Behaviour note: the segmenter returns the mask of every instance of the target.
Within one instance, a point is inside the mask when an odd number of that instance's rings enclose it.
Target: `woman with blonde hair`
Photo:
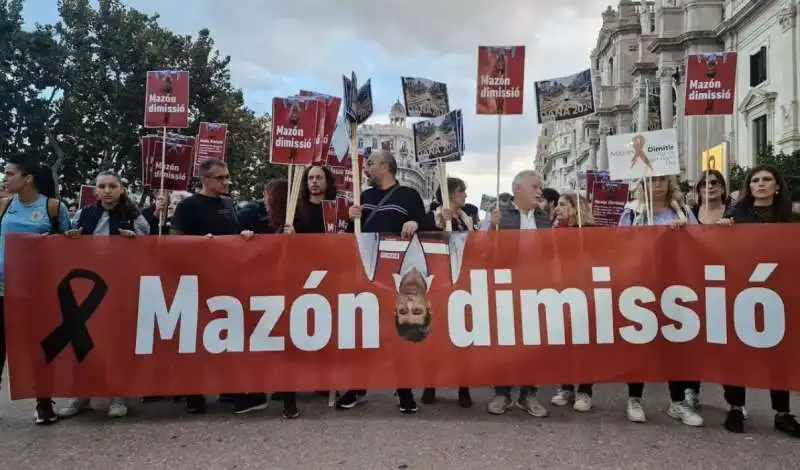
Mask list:
[[[686,207],[675,176],[658,176],[649,178],[649,197],[646,197],[644,182],[640,182],[636,189],[634,200],[623,212],[619,222],[619,226],[669,225],[674,229],[678,229],[688,224],[698,224],[696,217],[690,209]],[[703,426],[703,418],[686,401],[685,390],[691,387],[692,382],[686,381],[668,381],[671,402],[667,411],[668,415],[690,426]],[[646,422],[646,416],[641,403],[644,387],[644,383],[628,383],[628,390],[629,396],[626,413],[629,420],[633,422]]]
[[[591,211],[588,199],[581,195],[574,193],[564,193],[559,198],[555,210],[555,220],[554,227],[583,227],[594,226],[594,220]]]
[[[595,227],[588,199],[576,193],[565,193],[560,195],[555,210],[555,217],[554,228],[585,227]],[[579,412],[589,412],[592,408],[592,394],[593,384],[585,383],[578,385],[576,393],[574,384],[564,384],[560,386],[556,394],[551,400],[551,404],[558,407],[568,406],[574,399],[573,410]]]

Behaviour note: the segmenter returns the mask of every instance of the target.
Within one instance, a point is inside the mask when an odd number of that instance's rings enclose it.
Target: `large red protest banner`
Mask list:
[[[523,113],[525,46],[480,46],[478,52],[477,93],[477,115],[517,115]]]
[[[145,117],[145,128],[188,128],[189,102],[189,71],[161,70],[159,71],[148,71],[146,80]]]
[[[685,101],[684,114],[688,116],[705,115],[729,115],[733,114],[735,103],[735,87],[737,67],[737,52],[721,52],[719,53],[695,54],[689,55],[687,59],[686,76],[687,89]]]
[[[473,385],[508,383],[650,382],[681,379],[800,390],[800,370],[794,364],[800,353],[800,295],[793,272],[800,261],[800,247],[792,242],[800,226],[692,227],[676,232],[667,227],[574,229],[467,233],[416,238],[405,242],[364,234],[360,242],[351,234],[238,237],[141,237],[130,241],[115,237],[9,236],[6,263],[6,321],[12,397],[174,395],[197,393]],[[404,270],[406,252],[424,253],[428,274]],[[409,317],[406,302],[413,301],[426,313]],[[431,291],[417,290],[410,301],[408,286],[428,284]],[[775,241],[751,250],[756,238]]]

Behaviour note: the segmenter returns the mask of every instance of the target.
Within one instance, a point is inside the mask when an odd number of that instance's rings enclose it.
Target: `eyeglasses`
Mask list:
[[[220,182],[230,181],[230,177],[229,173],[224,175],[208,176],[206,178],[214,180]]]
[[[703,180],[705,181],[701,181],[700,184],[701,187],[705,187],[707,185],[712,187],[716,187],[719,186],[720,182],[717,180]]]

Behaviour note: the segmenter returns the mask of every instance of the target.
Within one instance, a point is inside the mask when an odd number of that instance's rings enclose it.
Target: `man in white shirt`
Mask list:
[[[526,170],[517,174],[512,182],[513,204],[494,209],[490,216],[485,219],[481,225],[481,231],[487,231],[495,227],[501,230],[531,230],[552,228],[552,223],[549,215],[540,209],[538,202],[542,194],[542,180],[539,174],[532,170]],[[519,386],[519,395],[516,403],[511,397],[512,385],[494,386],[494,395],[490,400],[488,406],[488,413],[497,415],[503,414],[514,406],[519,408],[536,417],[545,417],[548,413],[546,408],[539,403],[536,397],[537,387],[530,385]]]

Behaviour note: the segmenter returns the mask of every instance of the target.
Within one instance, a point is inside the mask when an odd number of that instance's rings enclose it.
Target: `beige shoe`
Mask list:
[[[495,415],[501,415],[513,407],[513,402],[510,397],[503,395],[494,395],[489,401],[487,408],[488,413]]]
[[[521,409],[525,411],[532,416],[537,417],[546,417],[548,413],[547,409],[539,402],[535,395],[528,395],[521,398],[516,402],[516,406]]]
[[[127,407],[123,398],[112,398],[111,401],[107,416],[110,418],[118,418],[123,417],[127,415],[128,411]]]
[[[58,409],[57,413],[56,413],[59,418],[69,418],[77,415],[83,412],[90,410],[90,400],[87,398],[75,398],[71,399],[65,407]]]

